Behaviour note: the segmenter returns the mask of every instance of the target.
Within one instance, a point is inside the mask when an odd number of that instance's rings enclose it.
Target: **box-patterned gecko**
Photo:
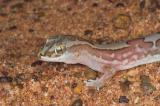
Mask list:
[[[48,38],[44,47],[40,50],[39,54],[40,60],[44,61],[55,62],[63,62],[67,64],[77,64],[77,63],[85,65],[94,70],[99,72],[104,73],[101,77],[96,79],[97,80],[91,80],[85,81],[86,85],[89,86],[96,87],[97,89],[103,86],[105,80],[111,77],[118,71],[127,69],[135,67],[141,65],[154,62],[160,61],[160,33],[156,33],[146,37],[120,42],[108,44],[100,44],[91,42],[84,39],[69,35],[59,35]]]

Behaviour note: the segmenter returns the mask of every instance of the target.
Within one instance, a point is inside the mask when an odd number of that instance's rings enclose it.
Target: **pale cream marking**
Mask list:
[[[122,64],[125,65],[130,62],[127,60],[129,59],[126,59],[122,61]]]
[[[118,68],[121,70],[123,70],[135,67],[141,65],[151,63],[160,61],[160,54],[156,54],[158,55],[152,55],[154,56],[148,55],[147,57],[137,60],[133,62],[131,62],[127,65],[122,65]]]
[[[145,37],[144,41],[147,42],[152,42],[153,43],[153,47],[151,48],[156,49],[157,48],[156,45],[156,41],[160,39],[160,34],[156,33],[158,34],[154,34],[153,36],[149,36]]]
[[[117,60],[113,60],[112,63],[116,65],[121,63],[121,62]]]
[[[119,55],[118,54],[117,59],[121,60],[122,56],[123,55]]]
[[[98,58],[103,59],[101,55],[100,56],[100,57]]]
[[[138,55],[134,54],[132,57],[132,59],[137,60],[138,59]]]
[[[95,44],[91,47],[99,49],[114,50],[120,49],[131,46],[129,45],[125,42],[115,42],[117,43],[103,44]]]
[[[76,52],[74,53],[77,58],[81,57],[79,55],[81,54],[78,52]]]
[[[127,52],[122,55],[123,57],[124,58],[125,58],[132,54],[132,52]]]
[[[141,52],[145,49],[138,47],[140,46],[136,45],[135,51],[140,52]]]
[[[112,58],[116,57],[115,56],[115,53],[113,53],[109,56]]]
[[[125,54],[122,54],[123,58],[127,57],[127,56],[126,52]]]
[[[112,61],[103,59],[91,54],[87,51],[82,51],[83,53],[81,54],[87,54],[85,55],[92,59],[101,63],[108,64],[118,64],[120,63],[116,60],[115,62],[114,60]],[[82,57],[83,57],[83,56],[82,55]]]
[[[55,54],[57,54],[57,50],[55,48],[54,50]]]

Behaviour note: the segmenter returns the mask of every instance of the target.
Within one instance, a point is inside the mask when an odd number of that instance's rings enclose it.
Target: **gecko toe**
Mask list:
[[[98,79],[96,80],[88,79],[90,80],[84,81],[84,82],[86,86],[96,88],[98,91],[103,85]]]

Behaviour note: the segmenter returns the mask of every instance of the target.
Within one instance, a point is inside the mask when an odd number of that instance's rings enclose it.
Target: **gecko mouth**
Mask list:
[[[45,61],[49,61],[51,58],[47,56],[40,56],[40,60]]]
[[[38,59],[42,61],[55,62],[60,62],[60,58],[58,57],[54,57],[44,56],[40,56],[40,59]]]

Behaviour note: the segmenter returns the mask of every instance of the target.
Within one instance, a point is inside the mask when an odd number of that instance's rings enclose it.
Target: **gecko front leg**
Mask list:
[[[102,87],[104,86],[106,80],[107,80],[112,77],[115,73],[116,71],[115,70],[111,68],[112,69],[106,70],[105,71],[105,72],[101,77],[96,79],[97,80],[90,79],[86,81],[83,82],[87,85],[85,86],[87,86],[95,88],[98,90]]]

